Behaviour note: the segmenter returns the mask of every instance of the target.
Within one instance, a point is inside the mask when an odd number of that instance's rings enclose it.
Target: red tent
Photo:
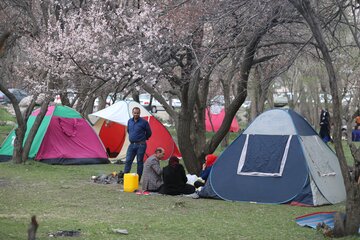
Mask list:
[[[206,116],[205,117],[206,131],[211,132],[217,132],[220,127],[223,121],[225,115],[225,111],[223,107],[219,113],[215,113],[206,109],[206,113],[205,111]],[[239,125],[235,117],[234,118],[230,127],[229,132],[238,132],[240,129]]]
[[[161,147],[165,149],[165,154],[164,158],[165,160],[169,158],[173,155],[179,157],[181,157],[179,150],[171,135],[162,123],[148,112],[143,106],[136,102],[130,101],[131,102],[120,101],[104,109],[90,115],[89,118],[93,118],[92,121],[95,125],[93,127],[98,134],[102,142],[108,153],[111,160],[125,159],[128,146],[130,144],[128,138],[126,129],[128,120],[131,116],[131,112],[134,107],[137,107],[141,109],[141,117],[149,122],[152,131],[152,135],[148,141],[147,139],[147,147],[144,159],[145,160],[154,153],[157,147]]]

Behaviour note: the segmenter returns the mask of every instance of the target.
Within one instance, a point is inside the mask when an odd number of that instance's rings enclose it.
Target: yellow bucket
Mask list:
[[[139,183],[139,175],[135,173],[127,173],[125,174],[124,175],[124,180],[123,184],[124,188],[124,192],[133,192],[138,189]]]

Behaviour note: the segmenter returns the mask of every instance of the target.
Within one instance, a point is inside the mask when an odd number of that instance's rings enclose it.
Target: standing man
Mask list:
[[[133,118],[128,120],[128,126],[127,130],[129,137],[130,144],[127,151],[126,158],[124,173],[129,173],[135,156],[137,157],[137,173],[140,180],[142,175],[143,169],[143,158],[147,147],[146,142],[151,136],[152,133],[150,128],[149,123],[140,117],[140,108],[134,107],[132,111]]]
[[[163,183],[162,176],[162,170],[160,166],[160,162],[159,161],[163,158],[165,154],[165,150],[163,148],[159,147],[155,150],[155,153],[147,159],[144,165],[144,167],[143,176],[141,180],[142,190],[145,191],[154,192],[158,192],[160,187]]]

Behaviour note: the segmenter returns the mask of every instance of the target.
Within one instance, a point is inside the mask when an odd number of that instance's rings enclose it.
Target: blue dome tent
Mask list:
[[[346,196],[345,188],[338,160],[334,153],[320,138],[316,132],[304,118],[292,110],[286,109],[274,109],[259,115],[239,137],[223,152],[214,165],[210,177],[210,184],[215,193],[224,200],[277,204],[284,203],[312,206],[338,203],[345,200]]]

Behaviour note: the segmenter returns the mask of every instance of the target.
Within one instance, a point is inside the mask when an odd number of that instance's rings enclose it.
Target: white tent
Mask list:
[[[126,157],[126,153],[129,143],[127,132],[127,124],[129,119],[132,118],[132,109],[137,106],[140,110],[140,116],[149,122],[152,132],[152,136],[147,142],[147,150],[144,159],[152,155],[157,147],[163,147],[165,150],[165,154],[164,159],[167,159],[173,155],[180,157],[181,155],[171,135],[159,120],[158,120],[141,105],[139,103],[132,101],[120,101],[104,109],[89,115],[89,119],[94,125],[93,127],[99,136],[108,152],[109,155],[112,160],[124,159]]]

